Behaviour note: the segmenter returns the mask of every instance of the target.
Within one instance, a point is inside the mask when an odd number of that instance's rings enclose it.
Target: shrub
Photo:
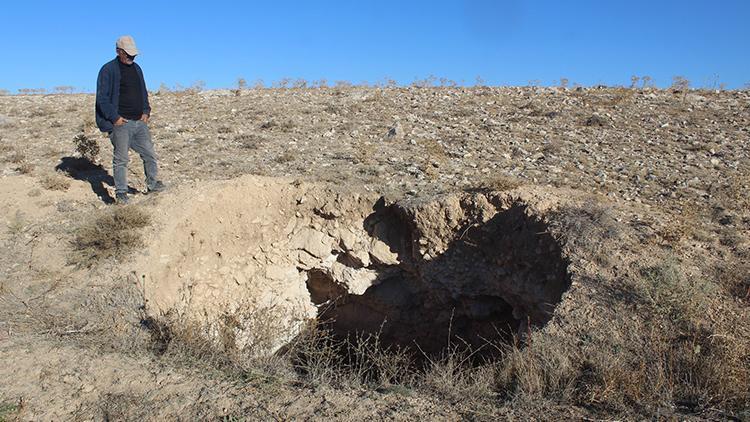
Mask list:
[[[87,159],[93,163],[97,162],[100,151],[99,143],[94,139],[90,138],[83,133],[79,133],[74,137],[73,141],[76,150],[82,157]]]
[[[595,202],[588,202],[578,206],[564,206],[556,212],[550,222],[550,226],[556,234],[559,239],[564,239],[567,246],[570,250],[576,250],[594,258],[597,263],[606,265],[609,261],[609,251],[604,247],[607,242],[620,236],[620,227],[610,210]]]
[[[69,179],[58,172],[46,175],[41,178],[40,182],[43,187],[48,190],[52,190],[65,191],[70,187],[71,183]]]
[[[519,187],[523,184],[521,180],[515,177],[506,175],[497,175],[497,176],[489,178],[483,181],[480,187],[481,190],[498,191],[506,191],[515,189]]]
[[[672,79],[672,84],[670,88],[676,92],[683,92],[689,90],[690,86],[690,81],[682,76],[674,76]]]
[[[150,222],[150,216],[143,211],[133,206],[117,207],[112,210],[108,210],[93,220],[85,222],[76,232],[73,242],[74,251],[73,262],[81,266],[88,267],[99,261],[110,258],[122,258],[142,244],[142,239],[139,233],[135,230],[147,226]]]

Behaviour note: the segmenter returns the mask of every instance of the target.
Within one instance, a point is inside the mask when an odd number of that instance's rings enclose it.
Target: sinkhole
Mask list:
[[[406,348],[427,356],[440,354],[448,346],[465,346],[480,356],[497,355],[499,344],[522,338],[533,328],[542,326],[549,321],[555,308],[570,285],[567,262],[558,243],[541,220],[527,214],[525,205],[515,205],[480,223],[466,224],[451,234],[442,251],[433,256],[420,253],[420,245],[425,244],[423,231],[409,216],[395,208],[384,208],[372,214],[364,223],[369,234],[385,242],[399,257],[397,264],[372,263],[369,267],[377,272],[375,280],[362,294],[353,294],[327,268],[314,268],[307,271],[306,285],[312,301],[318,307],[318,318],[336,337],[345,338],[361,335],[377,335],[382,346]],[[336,260],[356,270],[361,269],[360,262],[346,253],[338,253]]]

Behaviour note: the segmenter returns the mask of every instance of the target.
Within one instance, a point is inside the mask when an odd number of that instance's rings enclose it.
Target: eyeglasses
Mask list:
[[[118,50],[124,53],[128,60],[134,60],[136,57],[136,55],[132,55],[128,54],[125,50],[121,49]]]

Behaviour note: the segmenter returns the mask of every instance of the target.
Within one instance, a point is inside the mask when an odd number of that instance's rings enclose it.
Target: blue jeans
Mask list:
[[[154,188],[157,181],[158,169],[156,156],[148,127],[143,121],[137,120],[131,120],[120,126],[115,126],[109,136],[114,149],[113,158],[113,173],[115,184],[115,189],[117,194],[128,192],[127,177],[128,152],[131,148],[138,153],[143,161],[146,183],[148,188]]]

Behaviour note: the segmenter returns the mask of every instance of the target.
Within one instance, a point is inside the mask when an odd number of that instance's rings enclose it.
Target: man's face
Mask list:
[[[128,54],[123,50],[118,48],[116,50],[119,60],[123,63],[127,65],[132,65],[136,56],[132,56]]]

